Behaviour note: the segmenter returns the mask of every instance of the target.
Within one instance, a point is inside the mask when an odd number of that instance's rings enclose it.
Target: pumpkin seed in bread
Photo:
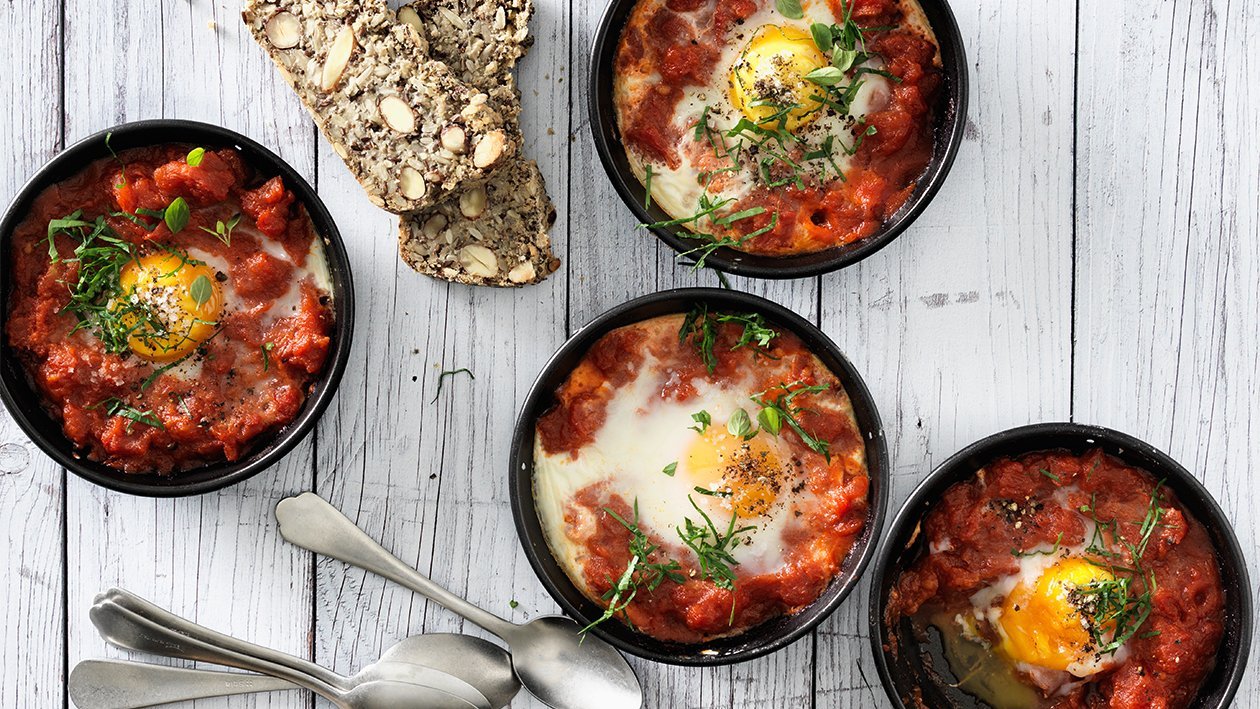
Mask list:
[[[517,152],[519,139],[490,104],[486,94],[459,80],[447,66],[428,57],[382,0],[245,0],[242,14],[247,25],[311,113],[321,130],[376,204],[396,213],[407,213],[435,205],[465,187],[481,184]]]

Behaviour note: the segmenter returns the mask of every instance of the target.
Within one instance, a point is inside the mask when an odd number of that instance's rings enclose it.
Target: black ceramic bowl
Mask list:
[[[858,242],[817,253],[784,257],[759,256],[723,248],[707,257],[706,265],[736,275],[769,279],[803,278],[831,272],[856,263],[881,250],[909,228],[935,196],[949,173],[962,141],[968,100],[968,70],[962,36],[947,0],[919,0],[937,36],[944,67],[945,82],[939,108],[935,113],[935,144],[933,157],[910,198],[877,233]],[[657,206],[645,209],[645,189],[632,172],[617,125],[613,96],[614,62],[622,31],[637,0],[611,0],[597,29],[592,50],[589,93],[590,122],[596,149],[616,191],[643,225],[673,219]],[[669,229],[652,229],[662,241],[681,254],[695,248],[700,242],[678,237]]]
[[[922,538],[916,534],[920,521],[951,485],[973,477],[977,470],[997,459],[1048,450],[1065,450],[1077,455],[1098,448],[1130,465],[1145,470],[1173,490],[1182,506],[1206,529],[1218,554],[1226,598],[1225,632],[1215,667],[1192,706],[1196,709],[1219,709],[1230,705],[1246,668],[1252,634],[1253,610],[1246,561],[1230,523],[1212,496],[1192,474],[1164,453],[1136,438],[1105,428],[1069,423],[1047,423],[1007,430],[970,445],[944,462],[922,482],[896,517],[879,551],[874,572],[869,619],[873,650],[881,680],[895,707],[908,707],[910,694],[918,688],[926,705],[933,707],[981,707],[988,706],[953,688],[927,666],[907,621],[889,629],[883,617],[892,584],[902,568],[922,553]],[[895,654],[887,648],[886,638],[895,638],[901,650]]]
[[[672,290],[640,298],[610,310],[579,330],[550,360],[531,389],[516,424],[510,456],[510,491],[515,522],[526,555],[541,581],[562,608],[583,625],[599,618],[604,610],[585,598],[569,579],[548,548],[536,509],[533,492],[533,458],[536,420],[554,406],[554,394],[592,345],[610,330],[663,315],[689,312],[697,303],[707,303],[712,310],[761,313],[771,323],[797,335],[841,381],[852,402],[859,428],[865,439],[870,480],[868,517],[863,531],[838,574],[816,602],[795,615],[771,620],[738,636],[701,644],[666,643],[633,631],[620,622],[610,621],[594,627],[594,633],[622,650],[658,662],[680,665],[722,665],[748,660],[783,648],[814,628],[839,606],[856,584],[873,553],[885,517],[889,466],[885,436],[875,404],[858,372],[824,333],[806,320],[783,307],[762,298],[730,290],[696,288]]]
[[[47,187],[71,177],[93,161],[111,156],[105,138],[111,133],[110,146],[116,151],[169,143],[186,143],[210,148],[235,147],[247,163],[264,176],[279,175],[307,209],[315,229],[322,236],[332,277],[335,318],[333,339],[326,368],[314,385],[297,417],[289,425],[258,445],[249,456],[235,462],[221,462],[169,476],[124,473],[83,457],[62,432],[61,424],[42,407],[40,397],[17,358],[6,353],[0,365],[0,397],[24,433],[49,456],[73,473],[96,484],[125,493],[157,497],[190,496],[236,484],[268,468],[289,452],[313,427],[333,397],[346,366],[353,329],[354,297],[348,256],[335,223],[314,190],[297,172],[267,148],[233,131],[203,123],[174,120],[152,120],[126,124],[92,136],[66,149],[36,173],[17,195],[0,221],[0,332],[5,332],[9,308],[8,258],[13,231],[27,215],[36,197]]]

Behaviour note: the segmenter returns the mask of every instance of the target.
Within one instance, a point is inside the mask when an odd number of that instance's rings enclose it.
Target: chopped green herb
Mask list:
[[[694,486],[694,491],[698,493],[706,496],[727,498],[731,496],[732,492],[728,490],[712,490],[698,486]]]
[[[200,166],[207,150],[201,147],[197,147],[190,151],[186,158],[186,162],[189,166],[196,167]]]
[[[645,189],[644,204],[644,209],[646,210],[651,208],[652,200],[652,188],[653,168],[651,164],[646,165]]]
[[[128,184],[126,172],[126,164],[120,158],[112,146],[112,131],[106,134],[105,141],[105,146],[112,157],[114,161],[118,163],[121,169],[121,174],[122,182],[118,186],[125,186]]]
[[[782,424],[782,416],[777,408],[762,408],[758,415],[759,427],[774,436],[778,436],[781,430]]]
[[[1048,550],[1035,550],[1026,552],[1015,549],[1011,551],[1012,555],[1021,558],[1041,555],[1050,556],[1058,553],[1061,548],[1061,543],[1064,534],[1060,531],[1052,549]]]
[[[680,572],[681,566],[676,560],[670,559],[665,562],[654,562],[650,559],[661,547],[652,543],[638,525],[639,519],[638,502],[636,498],[633,509],[634,513],[633,523],[627,521],[611,509],[603,509],[631,533],[627,548],[632,556],[621,577],[614,582],[609,578],[612,587],[602,597],[608,604],[602,616],[580,630],[583,635],[592,628],[624,611],[634,599],[641,588],[653,593],[666,579],[678,584],[684,583],[686,579]]]
[[[264,372],[268,371],[270,362],[269,354],[275,347],[275,342],[266,342],[260,347],[263,363],[263,370]]]
[[[122,399],[115,397],[109,397],[87,408],[92,409],[104,408],[107,414],[111,416],[118,416],[128,419],[129,423],[125,426],[128,433],[132,430],[132,424],[139,423],[155,428],[164,429],[162,421],[150,410],[142,411],[128,404]]]
[[[845,73],[838,68],[831,66],[816,69],[806,74],[805,78],[810,81],[821,86],[828,87],[833,87],[845,80]]]
[[[678,464],[678,462],[674,461],[665,466],[662,471],[666,476],[672,477],[675,475]]]
[[[443,384],[446,378],[455,376],[459,374],[467,374],[471,379],[475,380],[475,376],[468,368],[459,368],[461,369],[443,371],[439,374],[437,390],[434,397],[430,403],[435,403],[440,396]]]
[[[773,424],[779,428],[783,422],[797,433],[806,446],[830,460],[830,442],[815,437],[804,429],[798,417],[804,410],[793,404],[794,400],[801,395],[819,393],[829,390],[830,384],[806,386],[798,382],[790,385],[782,384],[752,396],[751,399],[765,410],[770,409],[776,413],[770,416],[780,423]],[[770,399],[766,396],[772,392],[778,392],[777,397]],[[759,413],[759,421],[763,420]],[[767,427],[768,432],[773,432]]]
[[[703,434],[712,423],[711,415],[705,410],[692,414],[691,417],[698,425],[689,427],[699,433]]]
[[[1057,482],[1061,482],[1061,478],[1046,468],[1041,468],[1039,471],[1041,475],[1042,475]]]
[[[679,334],[680,342],[686,342],[689,338],[710,374],[716,371],[717,359],[714,349],[717,341],[719,325],[729,323],[744,326],[739,338],[731,348],[733,350],[748,347],[753,348],[759,355],[770,356],[767,349],[774,338],[778,336],[777,331],[767,325],[763,317],[758,313],[735,314],[710,314],[707,304],[701,303],[692,309],[685,318]]]
[[[736,529],[738,515],[733,512],[725,533],[720,532],[711,519],[697,504],[689,494],[688,499],[704,521],[703,525],[695,523],[689,518],[684,518],[685,528],[676,529],[680,538],[697,556],[702,577],[713,582],[717,587],[733,591],[737,577],[732,567],[740,565],[729,551],[739,540],[739,536],[756,529],[755,525]],[[732,593],[732,606],[729,624],[733,624],[736,596]]]

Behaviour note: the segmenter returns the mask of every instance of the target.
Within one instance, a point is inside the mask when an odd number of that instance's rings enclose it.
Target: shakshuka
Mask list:
[[[758,255],[783,256],[815,252],[852,243],[875,234],[911,196],[933,153],[933,114],[942,82],[941,58],[933,32],[916,0],[639,0],[623,32],[615,61],[614,97],[618,124],[631,166],[651,198],[672,220],[650,226],[686,228],[678,233],[701,244],[719,244]]]
[[[84,166],[80,173],[43,191],[12,236],[9,263],[13,283],[6,332],[9,346],[43,396],[46,409],[62,422],[64,433],[89,458],[129,473],[168,474],[247,455],[255,444],[293,420],[303,406],[311,383],[325,368],[334,316],[329,272],[322,243],[302,205],[279,177],[259,176],[235,149],[213,150],[174,144],[130,150]]]
[[[1189,707],[1212,667],[1224,630],[1224,594],[1216,554],[1206,531],[1178,502],[1174,493],[1150,475],[1098,450],[1081,456],[1053,451],[994,461],[971,479],[951,486],[921,522],[923,554],[895,579],[885,617],[888,628],[909,617],[921,638],[932,628],[941,636],[952,685],[999,709],[1111,707],[1117,709]]]
[[[638,631],[661,640],[693,643],[737,634],[773,618],[798,611],[816,601],[839,571],[866,522],[868,479],[864,442],[842,382],[792,333],[767,324],[759,315],[710,312],[702,306],[688,315],[663,316],[611,331],[594,345],[556,393],[556,404],[536,424],[534,490],[536,505],[551,551],[578,589],[607,610],[597,624],[615,617]]]

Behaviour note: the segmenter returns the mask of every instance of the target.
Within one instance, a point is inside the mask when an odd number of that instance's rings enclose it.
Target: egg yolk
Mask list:
[[[1083,559],[1069,558],[1058,561],[1042,573],[1031,588],[1021,581],[1004,602],[999,620],[1003,636],[1000,648],[1004,654],[1013,660],[1049,669],[1072,672],[1078,676],[1092,674],[1102,668],[1091,671],[1082,668],[1096,652],[1089,630],[1090,620],[1083,615],[1079,607],[1079,593],[1077,589],[1092,583],[1114,580],[1111,573]]]
[[[710,425],[689,448],[682,467],[690,482],[705,489],[729,491],[732,508],[740,518],[750,518],[760,516],[769,512],[778,495],[777,481],[781,467],[777,456],[761,435],[747,441],[732,435],[722,426]]]
[[[785,129],[791,133],[814,119],[822,107],[824,89],[805,78],[810,72],[829,65],[828,59],[818,48],[808,33],[789,27],[768,25],[759,29],[751,38],[730,71],[730,93],[733,104],[750,120],[759,125],[775,123],[782,117],[786,118]],[[794,107],[783,116],[783,110],[790,106]]]
[[[128,345],[132,352],[143,359],[157,363],[168,363],[189,355],[215,333],[223,306],[223,293],[212,268],[178,253],[165,252],[150,255],[128,263],[120,274],[121,296],[114,301],[112,308],[128,334]]]

